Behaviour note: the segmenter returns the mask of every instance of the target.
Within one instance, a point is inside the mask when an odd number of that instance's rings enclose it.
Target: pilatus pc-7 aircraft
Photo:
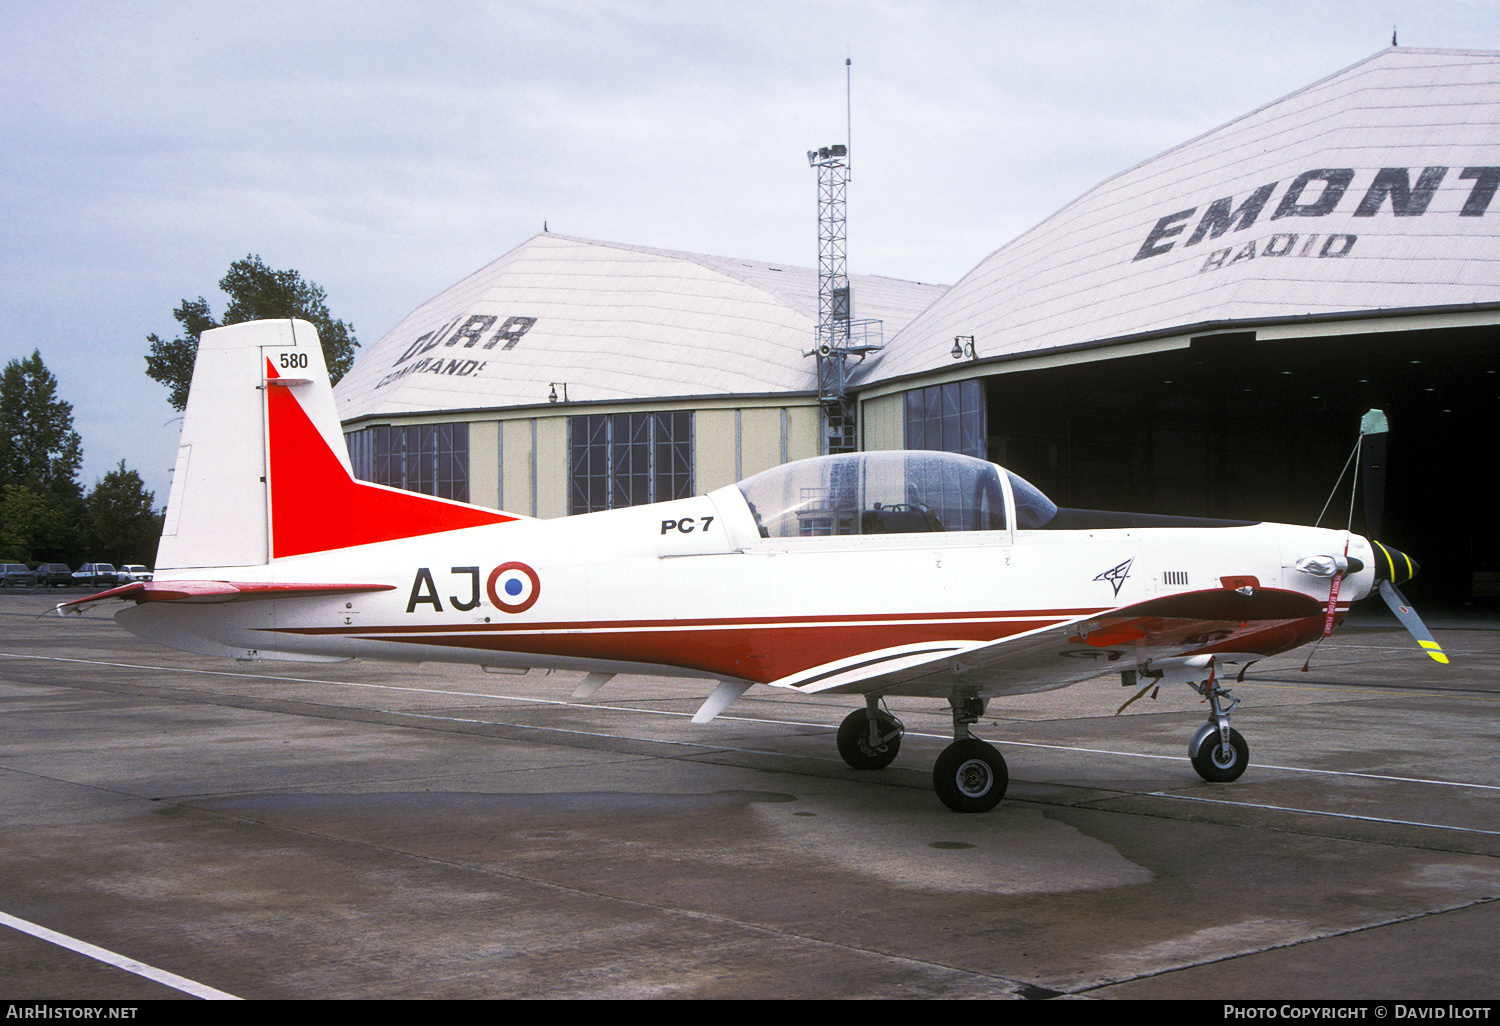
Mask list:
[[[1248,746],[1231,724],[1225,664],[1242,664],[1320,639],[1356,601],[1379,589],[1435,659],[1447,661],[1395,588],[1416,571],[1404,554],[1346,531],[1262,523],[1123,514],[1060,508],[1022,478],[981,460],[942,452],[869,452],[796,461],[698,497],[548,520],[533,519],[358,481],[353,478],[315,330],[302,320],[241,323],[202,334],[154,578],[60,605],[64,613],[110,598],[132,602],[115,619],[140,636],[189,652],[237,658],[431,660],[586,671],[579,698],[618,672],[719,679],[692,721],[705,724],[753,685],[864,699],[838,728],[837,748],[850,767],[875,770],[896,759],[904,728],[880,703],[888,695],[932,697],[951,706],[954,740],[935,761],[934,789],[955,812],[987,811],[1002,798],[1009,778],[1001,753],[969,732],[992,698],[1049,690],[1114,672],[1141,690],[1181,681],[1208,700],[1209,718],[1188,741],[1192,765],[1208,781],[1234,781],[1247,768]]]

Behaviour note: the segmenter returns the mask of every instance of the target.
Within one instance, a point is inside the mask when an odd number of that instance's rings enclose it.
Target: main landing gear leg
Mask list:
[[[1229,714],[1240,700],[1233,698],[1229,690],[1219,685],[1211,663],[1210,675],[1202,684],[1190,682],[1189,686],[1209,701],[1210,707],[1208,721],[1196,731],[1189,743],[1188,753],[1195,770],[1203,779],[1213,782],[1229,782],[1238,779],[1248,766],[1248,746],[1243,737],[1229,726]]]
[[[1002,800],[1008,784],[1008,772],[1005,761],[999,752],[988,744],[970,735],[969,728],[984,712],[985,700],[973,692],[955,691],[949,698],[953,713],[954,740],[940,755],[933,766],[934,789],[941,801],[951,810],[957,812],[987,812]]]
[[[867,695],[866,708],[851,712],[842,722],[837,733],[837,745],[840,755],[851,768],[858,770],[876,770],[888,766],[898,755],[905,726],[888,712],[879,708],[879,696]]]

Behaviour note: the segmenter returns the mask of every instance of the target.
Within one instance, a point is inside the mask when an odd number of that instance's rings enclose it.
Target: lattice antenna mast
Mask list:
[[[836,344],[847,341],[849,334],[850,294],[847,270],[847,224],[846,209],[848,174],[847,146],[835,145],[809,152],[809,161],[818,171],[819,279],[819,340]]]
[[[819,398],[824,418],[823,452],[847,452],[856,449],[853,405],[847,394],[850,356],[857,356],[861,361],[867,353],[883,348],[882,323],[878,320],[852,320],[852,296],[847,267],[847,228],[846,201],[851,162],[847,145],[836,144],[807,151],[808,163],[818,171],[819,280],[819,315],[815,353],[817,361]],[[846,58],[846,121],[849,121],[848,78],[851,61]],[[845,129],[852,130],[852,120]]]

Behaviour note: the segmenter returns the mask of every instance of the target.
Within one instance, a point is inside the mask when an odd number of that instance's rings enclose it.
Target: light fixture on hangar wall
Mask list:
[[[847,393],[850,356],[863,357],[883,347],[882,320],[852,320],[852,295],[847,269],[847,236],[846,199],[851,164],[848,145],[836,144],[807,151],[808,164],[818,170],[819,282],[819,319],[816,331],[816,346],[812,353],[817,362],[818,393],[822,416],[822,453],[851,452],[857,448],[854,407]],[[846,113],[849,103],[848,80],[852,61],[846,58]]]

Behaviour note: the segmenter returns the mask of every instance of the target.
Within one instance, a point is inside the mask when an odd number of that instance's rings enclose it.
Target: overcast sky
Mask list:
[[[1500,4],[1494,0],[903,2],[556,2],[162,3],[5,0],[0,6],[0,361],[42,352],[83,435],[85,488],[123,458],[165,502],[178,429],[164,389],[143,374],[148,333],[175,336],[174,306],[202,294],[218,314],[226,301],[215,285],[233,260],[251,253],[324,286],[334,317],[351,322],[367,348],[414,307],[542,229],[602,240],[816,266],[816,181],[804,151],[845,139],[845,56],[853,60],[853,174],[848,201],[850,270],[951,284],[996,248],[1108,176],[1388,47],[1394,25],[1402,46],[1500,50]]]

